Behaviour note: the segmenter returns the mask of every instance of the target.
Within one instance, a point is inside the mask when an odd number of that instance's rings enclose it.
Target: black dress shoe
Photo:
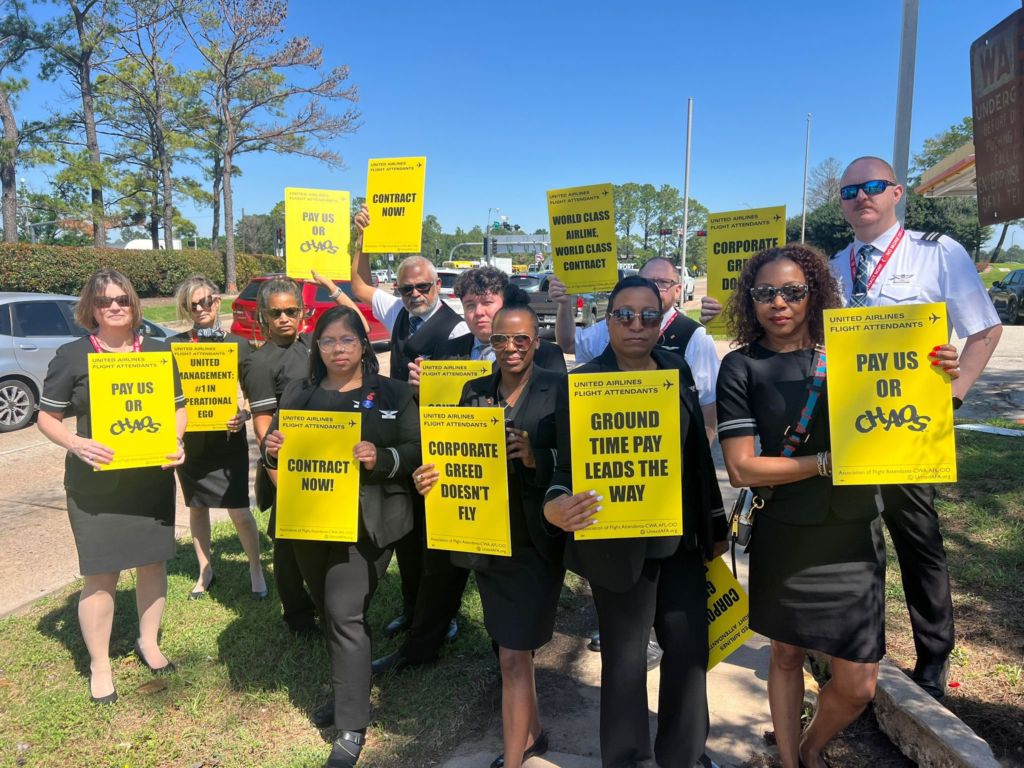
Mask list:
[[[549,746],[547,733],[543,730],[532,745],[524,752],[522,762],[526,762],[531,757],[545,754],[548,750]],[[492,763],[490,768],[504,768],[505,761],[504,754],[500,754]]]
[[[139,643],[137,640],[134,647],[134,653],[138,658],[151,672],[156,674],[167,673],[171,673],[175,671],[175,667],[173,663],[169,661],[163,666],[158,668],[153,667],[148,661],[142,651]]]
[[[115,691],[110,694],[102,697],[97,697],[91,696],[91,703],[99,705],[112,705],[118,701],[118,693]]]
[[[324,768],[352,768],[358,761],[362,747],[365,742],[365,736],[357,732],[340,731],[337,739],[333,744],[331,753]]]
[[[323,706],[317,709],[314,714],[312,720],[316,726],[322,728],[332,726],[335,720],[335,705],[333,700]]]
[[[923,664],[919,661],[915,668],[912,678],[923,690],[936,699],[944,698],[946,692],[950,662],[948,658],[942,664]]]
[[[600,652],[601,650],[600,634],[594,634],[591,640],[588,644],[588,649],[594,652]]]
[[[384,637],[391,638],[400,633],[407,631],[412,626],[412,613],[403,612],[386,626],[384,630]]]
[[[398,674],[411,667],[420,666],[429,662],[413,662],[399,651],[395,651],[387,656],[373,661],[371,665],[371,669],[372,675],[379,675],[389,672]]]
[[[205,590],[199,590],[190,592],[188,599],[190,601],[198,600],[208,593],[215,581],[215,574],[212,574],[209,583],[206,585]]]
[[[451,643],[456,640],[458,633],[458,626],[456,620],[453,618],[443,640],[447,644]]]
[[[647,668],[648,672],[652,671],[660,665],[663,655],[663,651],[655,640],[650,640],[647,649]]]

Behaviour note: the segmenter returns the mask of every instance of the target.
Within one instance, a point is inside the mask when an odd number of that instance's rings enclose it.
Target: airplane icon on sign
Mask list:
[[[776,221],[780,220],[781,216],[779,214],[775,214],[774,219]]]
[[[933,313],[929,318],[933,324],[938,321],[940,317]]]
[[[496,424],[499,423],[499,419],[495,417],[492,417],[492,424]]]
[[[666,381],[663,385],[667,388],[665,389],[670,389],[673,385],[673,383],[669,381]]]
[[[349,425],[349,426],[353,427],[356,426],[356,422],[354,420],[350,420]]]

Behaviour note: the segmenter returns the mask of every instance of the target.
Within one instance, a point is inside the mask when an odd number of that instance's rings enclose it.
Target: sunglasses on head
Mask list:
[[[885,180],[872,180],[863,183],[845,186],[841,187],[840,192],[841,199],[845,201],[854,200],[857,196],[859,191],[863,190],[867,196],[875,196],[881,194],[888,186],[896,186],[896,182]]]
[[[115,297],[103,296],[98,296],[94,298],[94,303],[97,308],[104,309],[110,308],[115,301],[121,308],[125,308],[129,306],[130,302],[129,296],[123,294]]]
[[[415,291],[416,291],[425,296],[435,284],[434,282],[423,282],[421,283],[403,285],[399,287],[400,293],[404,296],[410,296]]]
[[[218,297],[213,295],[209,295],[198,301],[191,302],[191,310],[194,312],[201,310],[207,311],[211,309]]]
[[[622,326],[630,326],[633,322],[635,318],[639,317],[642,327],[649,328],[658,326],[661,322],[662,316],[658,311],[652,310],[644,310],[638,313],[631,309],[616,309],[608,313],[608,317]]]
[[[809,289],[807,285],[786,285],[781,287],[767,286],[758,286],[751,289],[750,294],[754,302],[761,304],[768,304],[773,303],[777,295],[781,295],[786,303],[798,303],[802,301],[807,297]]]
[[[525,350],[529,348],[535,339],[526,334],[516,334],[512,335],[506,334],[492,334],[489,339],[491,347],[495,350],[500,350],[505,349],[510,342],[517,350]]]
[[[302,310],[298,307],[290,307],[282,309],[276,308],[268,309],[267,313],[271,319],[277,319],[284,315],[290,318],[294,319],[300,316]]]

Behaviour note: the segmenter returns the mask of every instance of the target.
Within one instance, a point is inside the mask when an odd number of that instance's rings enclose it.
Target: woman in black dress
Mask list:
[[[365,614],[378,584],[388,568],[394,543],[413,528],[410,472],[421,463],[418,409],[407,384],[378,375],[378,361],[356,310],[338,306],[322,314],[311,338],[308,375],[289,384],[280,398],[280,409],[362,413],[361,438],[351,454],[360,465],[359,511],[358,541],[346,542],[291,540],[298,562],[325,626],[334,687],[333,705],[317,715],[321,721],[331,707],[338,733],[326,768],[345,768],[357,764],[369,719],[371,680],[371,634]],[[262,448],[267,467],[274,470],[285,437],[278,429],[280,410],[274,416]]]
[[[555,394],[565,374],[538,368],[533,361],[539,344],[538,318],[529,305],[529,296],[516,285],[505,286],[502,309],[495,315],[489,341],[496,354],[497,368],[491,375],[466,383],[459,405],[466,407],[501,407],[505,411],[512,557],[451,553],[454,564],[475,569],[486,629],[497,646],[502,678],[504,753],[492,763],[492,768],[519,768],[527,758],[547,752],[548,738],[540,725],[532,652],[551,641],[565,570],[562,564],[564,533],[547,530],[542,516],[543,498],[553,475],[557,444],[555,425]],[[414,474],[417,489],[425,497],[441,476],[432,463],[419,468]]]
[[[610,296],[607,314],[610,344],[602,354],[570,373],[609,373],[673,369],[679,370],[679,435],[682,464],[683,536],[586,540],[566,539],[565,566],[589,580],[598,612],[602,660],[600,733],[602,765],[606,768],[626,768],[654,758],[663,768],[687,768],[711,762],[703,752],[709,730],[706,678],[708,658],[708,630],[705,562],[726,552],[726,520],[702,413],[690,368],[681,357],[656,347],[663,311],[659,287],[643,277],[627,277],[618,283]],[[548,522],[569,533],[591,526],[602,501],[591,488],[572,489],[572,437],[569,414],[568,380],[559,387],[556,406],[558,449],[556,469],[543,511]],[[647,690],[647,652],[652,624],[663,650],[657,736],[652,755]]]
[[[881,504],[878,486],[832,486],[831,476],[830,431],[826,390],[822,392],[805,440],[789,457],[780,455],[786,430],[794,425],[806,405],[817,356],[814,346],[824,342],[824,310],[842,307],[840,291],[822,255],[810,247],[794,244],[761,252],[748,261],[727,309],[729,326],[738,348],[723,359],[717,386],[719,435],[732,486],[749,486],[767,502],[756,512],[750,548],[750,628],[772,639],[768,692],[778,746],[784,768],[824,768],[821,751],[836,733],[853,721],[873,698],[879,662],[885,652],[884,619],[885,548],[880,519]],[[805,648],[832,656],[832,679],[822,689],[815,718],[800,736]],[[931,353],[933,359],[956,378],[956,351],[948,346]],[[755,454],[755,435],[761,439],[761,455]]]
[[[116,587],[121,570],[135,568],[137,576],[136,598],[139,620],[139,636],[135,644],[136,655],[155,672],[174,669],[158,647],[158,634],[167,593],[166,561],[174,556],[175,486],[173,469],[185,460],[182,440],[188,419],[175,365],[174,369],[176,422],[179,450],[164,466],[94,472],[101,465],[110,465],[114,452],[91,435],[88,359],[91,354],[169,351],[165,344],[134,334],[143,321],[140,300],[127,278],[114,270],[102,270],[89,277],[76,306],[75,320],[91,334],[60,347],[49,366],[40,401],[38,428],[46,438],[67,450],[64,481],[68,512],[84,580],[78,611],[83,638],[90,655],[90,687],[93,702],[112,705],[117,699],[110,668],[109,651]],[[78,420],[74,435],[62,424],[66,412],[73,411]]]
[[[227,509],[248,559],[252,594],[258,599],[264,599],[268,593],[260,560],[258,527],[250,508],[249,485],[249,459],[246,423],[250,415],[248,410],[240,407],[227,425],[226,433],[205,431],[185,433],[186,462],[177,470],[186,506],[190,512],[190,528],[199,565],[199,579],[188,600],[199,599],[212,586],[215,576],[210,560],[211,537],[210,508]],[[219,318],[221,298],[215,285],[203,275],[192,275],[179,286],[176,293],[179,318],[193,322],[191,329],[168,339],[168,343],[226,343],[236,345],[239,373],[250,351],[249,341],[222,330]]]

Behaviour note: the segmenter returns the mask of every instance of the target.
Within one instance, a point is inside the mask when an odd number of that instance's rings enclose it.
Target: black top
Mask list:
[[[286,387],[267,433],[278,429],[280,410],[318,410],[362,413],[361,439],[373,443],[377,454],[374,469],[369,471],[360,462],[359,521],[360,536],[367,536],[377,547],[387,547],[410,531],[413,526],[411,473],[422,464],[418,409],[407,384],[373,374],[364,378],[362,389],[345,392],[329,391],[310,384],[306,378],[298,379]],[[277,468],[276,461],[266,455],[264,440],[261,450],[268,468]]]
[[[470,333],[439,343],[431,360],[470,360],[472,350],[477,343],[476,337]],[[563,351],[557,344],[541,339],[534,357],[534,364],[547,370],[565,374],[567,370]]]
[[[683,312],[678,312],[670,324],[665,328],[658,340],[657,344],[659,349],[677,354],[682,358],[690,341],[696,330],[702,327],[700,323],[690,318]]]
[[[439,300],[439,306],[417,331],[414,335],[410,337],[410,316],[408,310],[403,306],[396,319],[391,338],[390,377],[404,382],[408,381],[409,373],[408,364],[414,362],[417,357],[432,358],[438,345],[447,340],[453,329],[464,320],[455,311]]]
[[[311,335],[303,332],[291,343],[280,346],[269,340],[253,353],[249,354],[241,368],[242,383],[250,404],[250,410],[254,413],[273,411],[277,409],[279,400],[288,384],[295,380],[305,378],[308,373],[308,363]]]
[[[815,354],[813,348],[778,354],[756,343],[749,347],[730,352],[722,361],[717,384],[718,431],[720,440],[758,435],[761,439],[761,456],[779,456],[786,430],[794,424],[806,403],[812,377]],[[792,524],[814,524],[872,518],[879,514],[881,501],[878,486],[833,486],[831,478],[814,476],[797,482],[774,486],[773,495],[761,512],[778,520]],[[806,442],[797,448],[793,456],[812,456],[831,449],[827,386],[826,381]]]
[[[650,355],[659,369],[676,368],[679,372],[680,428],[682,468],[683,536],[584,540],[567,537],[564,562],[568,569],[612,591],[623,592],[632,587],[640,577],[645,558],[670,558],[682,544],[689,549],[702,549],[709,560],[712,556],[714,543],[726,539],[727,522],[704,421],[691,371],[683,358],[655,347]],[[558,441],[557,465],[545,502],[572,492],[572,433],[569,415],[568,377],[558,387],[556,414]],[[614,352],[609,345],[603,353],[586,364],[575,368],[569,375],[592,373],[611,373],[620,371]]]
[[[92,439],[89,388],[88,357],[96,353],[88,335],[61,346],[49,364],[39,408],[63,418],[69,410],[77,417],[77,436]],[[151,467],[97,472],[69,451],[65,463],[65,488],[84,493],[109,493],[116,489],[122,473],[163,472],[159,467]],[[142,337],[140,352],[170,352],[169,345],[147,337]],[[182,409],[185,405],[177,366],[172,358],[174,382],[175,406]]]

